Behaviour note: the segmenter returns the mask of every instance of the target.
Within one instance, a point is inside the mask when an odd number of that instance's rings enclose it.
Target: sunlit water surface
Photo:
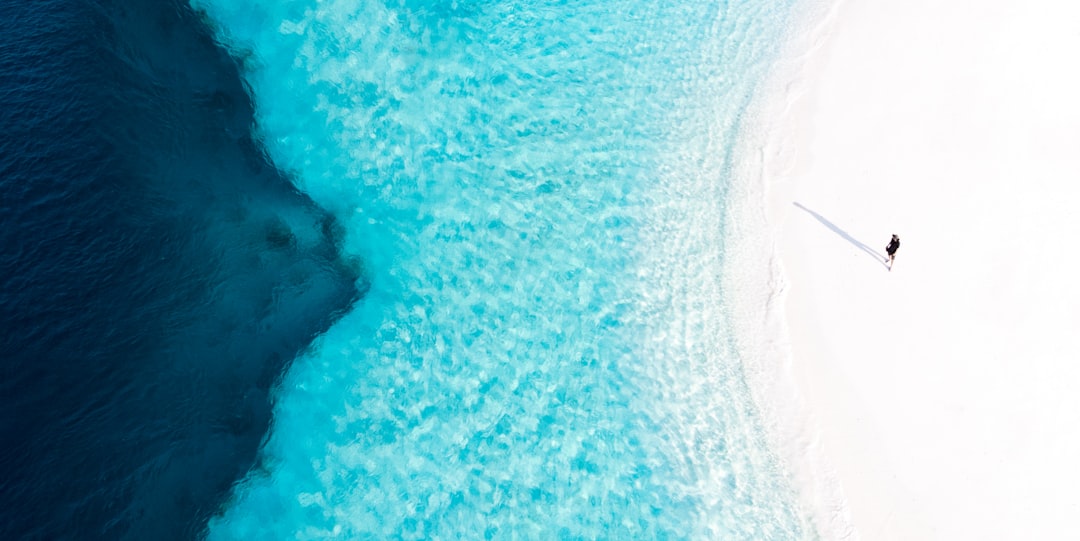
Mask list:
[[[724,261],[724,215],[733,149],[742,113],[773,58],[790,8],[785,2],[648,1],[278,1],[194,0],[238,59],[255,100],[258,133],[275,163],[346,226],[346,250],[364,260],[372,286],[366,297],[294,363],[277,390],[273,427],[262,452],[262,467],[248,477],[210,529],[210,539],[443,538],[622,538],[800,539],[808,536],[794,497],[768,448],[735,351],[719,274]]]

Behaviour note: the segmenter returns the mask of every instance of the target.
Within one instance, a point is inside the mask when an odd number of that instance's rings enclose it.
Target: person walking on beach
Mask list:
[[[893,234],[891,240],[887,246],[886,251],[888,255],[888,267],[890,271],[893,264],[895,258],[895,254],[899,247],[900,243],[898,235]]]

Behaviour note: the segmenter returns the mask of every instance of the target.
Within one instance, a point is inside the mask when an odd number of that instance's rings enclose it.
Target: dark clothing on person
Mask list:
[[[886,249],[888,256],[887,264],[889,272],[890,271],[895,258],[895,254],[898,249],[900,244],[899,237],[894,234],[889,244],[887,245]]]

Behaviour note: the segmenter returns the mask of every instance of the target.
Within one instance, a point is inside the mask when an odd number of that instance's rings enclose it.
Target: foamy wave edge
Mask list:
[[[793,168],[800,144],[797,130],[784,124],[791,122],[792,111],[803,106],[809,78],[814,77],[814,63],[821,57],[826,39],[835,23],[843,0],[803,0],[794,6],[779,55],[752,100],[743,119],[736,149],[729,211],[726,218],[730,256],[722,274],[725,290],[732,292],[732,322],[749,389],[759,409],[766,436],[793,487],[809,530],[824,540],[859,541],[841,482],[824,446],[819,421],[798,380],[788,324],[787,301],[788,284],[778,245],[781,226],[779,208],[786,187],[782,180]]]

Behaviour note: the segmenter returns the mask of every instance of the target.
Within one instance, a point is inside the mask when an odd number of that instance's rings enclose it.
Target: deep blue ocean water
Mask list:
[[[733,154],[743,115],[780,42],[791,2],[686,0],[473,0],[198,0],[192,1],[51,0],[33,3],[0,2],[0,243],[0,321],[3,343],[0,538],[53,539],[517,539],[804,539],[813,537],[764,433],[732,337],[730,296],[723,283]]]
[[[252,109],[232,59],[214,44],[205,26],[185,4],[170,1],[52,0],[0,2],[0,503],[0,539],[193,539],[228,495],[228,488],[248,471],[271,418],[268,392],[290,361],[359,297],[364,282],[357,262],[339,256],[340,225],[271,166],[251,137]]]

